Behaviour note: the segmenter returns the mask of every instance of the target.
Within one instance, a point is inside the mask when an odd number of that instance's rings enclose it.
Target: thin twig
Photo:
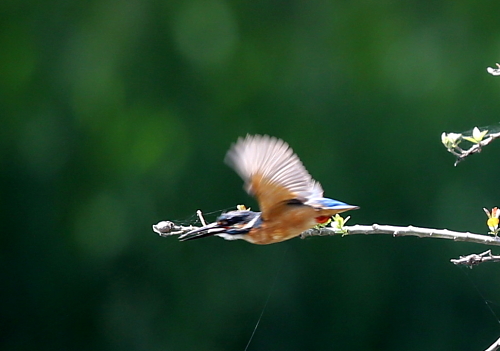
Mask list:
[[[458,143],[464,138],[462,134],[456,133],[444,133],[441,137],[448,151],[456,157],[455,166],[461,162],[467,157],[471,155],[480,153],[485,146],[490,144],[494,140],[500,138],[500,132],[498,133],[490,133],[485,136],[481,141],[478,140],[473,143],[471,147],[465,150],[458,146]],[[454,136],[451,141],[450,136]]]
[[[485,262],[500,262],[500,255],[493,255],[490,250],[488,250],[484,252],[479,254],[471,254],[466,256],[462,256],[461,255],[459,259],[450,259],[452,260],[450,261],[456,265],[464,265],[469,266],[471,267],[479,264]]]
[[[473,154],[477,154],[480,153],[483,147],[490,144],[493,140],[500,138],[500,133],[491,133],[486,136],[481,142],[472,145],[469,149],[465,150],[460,149],[460,152],[456,153],[452,153],[458,158],[455,162],[455,166],[465,159],[467,157]]]
[[[500,347],[500,338],[498,339],[489,347],[484,351],[495,351],[499,349]]]
[[[197,210],[197,215],[200,221],[203,226],[206,226],[207,224],[205,220],[201,210]]]

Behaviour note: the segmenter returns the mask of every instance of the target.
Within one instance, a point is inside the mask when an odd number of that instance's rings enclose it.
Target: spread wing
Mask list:
[[[247,135],[244,139],[240,138],[227,153],[225,161],[242,177],[245,183],[245,188],[248,193],[256,197],[264,220],[274,207],[290,200],[297,200],[305,203],[310,197],[322,197],[323,191],[320,184],[312,179],[300,160],[287,143],[282,140],[265,135]]]

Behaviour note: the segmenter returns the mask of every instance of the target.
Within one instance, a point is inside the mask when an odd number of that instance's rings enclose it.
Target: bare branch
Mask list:
[[[475,234],[467,232],[457,232],[444,229],[421,228],[412,226],[404,227],[374,224],[372,225],[362,225],[346,226],[340,231],[330,227],[314,228],[306,231],[301,234],[301,238],[313,236],[354,235],[362,234],[367,235],[384,234],[391,235],[395,237],[404,236],[415,236],[423,238],[437,238],[476,243],[487,245],[491,245],[500,246],[500,237],[480,234]],[[168,221],[163,221],[153,226],[153,230],[161,236],[165,237],[173,235],[180,235],[198,228],[193,226],[180,226]]]
[[[489,145],[490,143],[496,139],[500,138],[500,132],[498,133],[492,133],[488,135],[485,139],[483,139],[480,143],[474,144],[467,150],[462,150],[462,152],[458,155],[454,165],[456,166],[456,165],[470,155],[475,153],[479,153],[482,151],[482,147]]]
[[[481,152],[483,147],[488,145],[492,142],[500,137],[500,132],[494,133],[487,134],[482,140],[474,142],[471,147],[465,150],[458,146],[459,142],[464,138],[468,138],[456,133],[448,133],[450,134],[443,133],[442,139],[444,144],[446,142],[445,146],[447,147],[448,152],[452,153],[456,158],[454,165],[455,166],[466,158],[472,154],[479,153]],[[450,136],[455,139],[450,140]]]
[[[499,350],[500,346],[500,338],[498,339],[489,347],[484,351],[495,351]]]
[[[500,246],[500,238],[493,236],[479,234],[475,234],[467,232],[457,232],[444,229],[422,228],[412,226],[402,227],[387,225],[382,225],[374,224],[369,226],[363,225],[346,226],[342,229],[346,230],[348,235],[363,234],[367,235],[380,234],[387,234],[395,237],[402,236],[415,236],[423,238],[435,238],[448,239],[456,241],[472,242],[475,243]],[[304,238],[310,236],[343,235],[332,228],[324,227],[326,228],[315,229],[311,229],[302,233],[300,237]]]
[[[456,265],[464,265],[469,266],[471,267],[479,264],[485,262],[500,262],[500,255],[493,255],[490,250],[488,250],[484,252],[479,254],[471,254],[466,256],[462,256],[461,255],[459,259],[450,259],[452,260],[450,261]]]

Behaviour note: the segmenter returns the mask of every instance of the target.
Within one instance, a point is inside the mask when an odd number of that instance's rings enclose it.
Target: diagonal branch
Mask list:
[[[441,138],[442,142],[447,149],[447,151],[454,155],[456,158],[454,165],[455,166],[466,158],[472,154],[479,153],[482,151],[482,148],[488,145],[492,142],[500,137],[500,132],[488,134],[488,130],[484,130],[481,132],[479,128],[475,127],[472,136],[465,136],[460,133],[442,133]],[[469,149],[464,149],[459,146],[462,140],[470,141],[472,145]],[[478,135],[474,135],[475,132]]]
[[[457,158],[457,159],[454,164],[455,166],[466,158],[472,154],[479,153],[481,152],[483,147],[488,145],[495,140],[499,138],[500,138],[500,133],[493,133],[489,134],[480,142],[472,145],[469,149],[465,150],[459,150],[459,152],[453,152],[453,153]]]
[[[496,351],[500,349],[500,338],[498,339],[490,346],[484,351]]]

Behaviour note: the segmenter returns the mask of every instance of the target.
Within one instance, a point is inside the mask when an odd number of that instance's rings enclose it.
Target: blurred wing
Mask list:
[[[304,203],[312,196],[322,196],[322,190],[321,185],[313,180],[298,157],[285,141],[266,135],[262,136],[258,135],[253,136],[247,135],[244,139],[240,138],[227,153],[225,161],[245,180],[245,188],[248,193],[256,197],[259,203],[263,218],[267,218],[266,213],[276,205],[289,200],[296,199]]]

